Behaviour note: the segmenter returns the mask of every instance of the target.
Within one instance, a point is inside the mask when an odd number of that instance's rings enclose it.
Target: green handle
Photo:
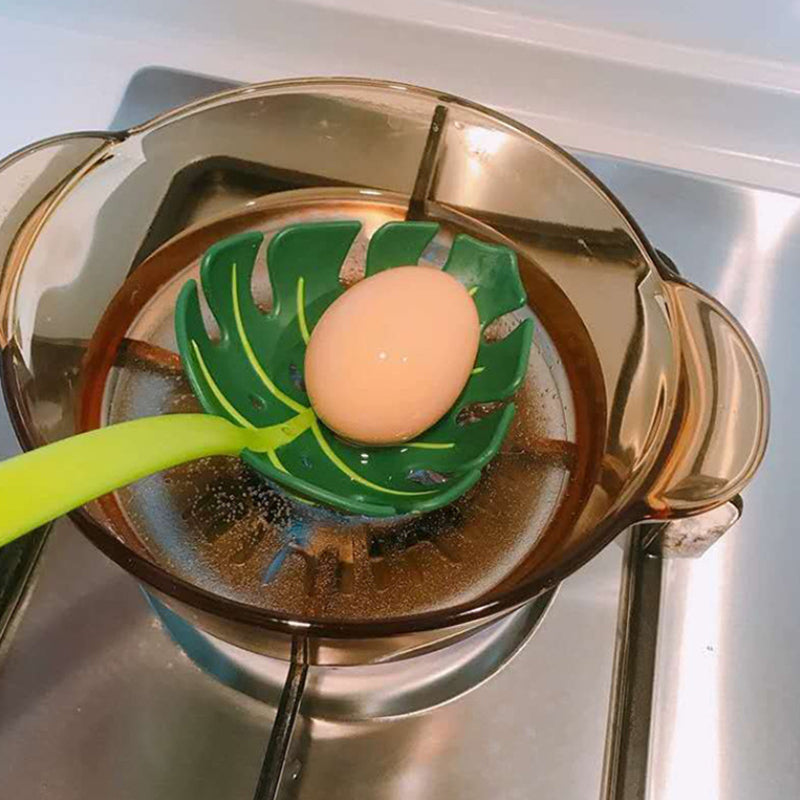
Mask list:
[[[200,414],[176,414],[141,419],[114,425],[71,437],[10,459],[0,463],[0,546],[97,497],[161,470],[210,455],[237,455],[271,429],[254,430],[242,428],[216,416]]]

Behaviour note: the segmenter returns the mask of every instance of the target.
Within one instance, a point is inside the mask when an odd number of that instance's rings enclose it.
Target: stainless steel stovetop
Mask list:
[[[781,799],[800,795],[800,617],[795,610],[800,594],[794,566],[793,475],[798,458],[800,371],[791,369],[800,327],[796,310],[800,295],[800,198],[579,152],[578,155],[629,207],[656,246],[668,253],[689,278],[717,295],[747,327],[766,361],[773,394],[773,439],[764,465],[746,494],[743,519],[699,560],[664,560],[641,554],[634,534],[625,557],[616,543],[564,584],[535,634],[511,662],[484,685],[446,705],[407,717],[352,722],[303,718],[295,731],[281,793],[285,798],[504,798],[703,800]],[[60,521],[45,540],[33,538],[0,558],[0,793],[29,800],[160,800],[251,798],[275,711],[269,705],[228,687],[196,666],[162,628],[135,582],[90,546],[68,522]],[[231,84],[153,68],[136,74],[111,127],[125,127],[172,106]],[[17,452],[7,422],[0,422],[0,455]]]

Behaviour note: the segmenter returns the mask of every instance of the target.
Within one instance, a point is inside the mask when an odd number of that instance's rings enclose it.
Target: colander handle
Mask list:
[[[0,546],[95,498],[159,471],[211,455],[237,455],[260,435],[215,416],[203,414],[171,414],[158,417],[142,418],[75,435],[0,462]]]
[[[766,373],[754,345],[745,331],[722,305],[695,286],[675,279],[664,282],[677,328],[680,347],[679,386],[673,429],[661,470],[648,493],[647,502],[654,518],[677,518],[695,515],[719,507],[736,496],[753,475],[765,452],[769,421],[769,403]]]

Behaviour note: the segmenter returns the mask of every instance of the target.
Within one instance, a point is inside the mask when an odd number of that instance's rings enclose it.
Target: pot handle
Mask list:
[[[116,142],[124,139],[124,134],[104,132],[79,132],[60,135],[39,141],[0,159],[0,271],[5,269],[10,251],[24,222],[39,208],[44,200],[94,153],[109,142]]]
[[[769,403],[766,373],[753,343],[740,325],[722,305],[698,288],[686,282],[667,280],[665,286],[676,327],[680,349],[680,373],[675,415],[666,457],[647,497],[651,518],[677,518],[695,515],[718,507],[733,499],[751,478],[761,461],[766,448],[769,423]]]

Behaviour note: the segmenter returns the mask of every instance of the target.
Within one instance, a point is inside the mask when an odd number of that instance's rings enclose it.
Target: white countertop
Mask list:
[[[563,145],[800,193],[800,64],[788,57],[785,39],[798,29],[797,3],[773,1],[770,25],[757,40],[763,45],[745,47],[735,34],[753,23],[752,13],[733,7],[727,39],[721,35],[709,13],[700,18],[691,38],[668,13],[634,14],[629,0],[609,0],[607,20],[585,16],[591,27],[580,26],[582,2],[575,0],[565,6],[540,0],[536,17],[526,4],[505,0],[406,0],[402,5],[380,0],[279,0],[230,4],[151,0],[94,2],[90,0],[5,0],[0,9],[0,91],[6,110],[0,130],[0,153],[7,153],[36,139],[70,130],[107,128],[131,75],[143,66],[158,65],[252,82],[301,75],[360,75],[388,78],[441,88],[491,105],[533,126]],[[647,34],[648,19],[671,37],[661,41]]]

